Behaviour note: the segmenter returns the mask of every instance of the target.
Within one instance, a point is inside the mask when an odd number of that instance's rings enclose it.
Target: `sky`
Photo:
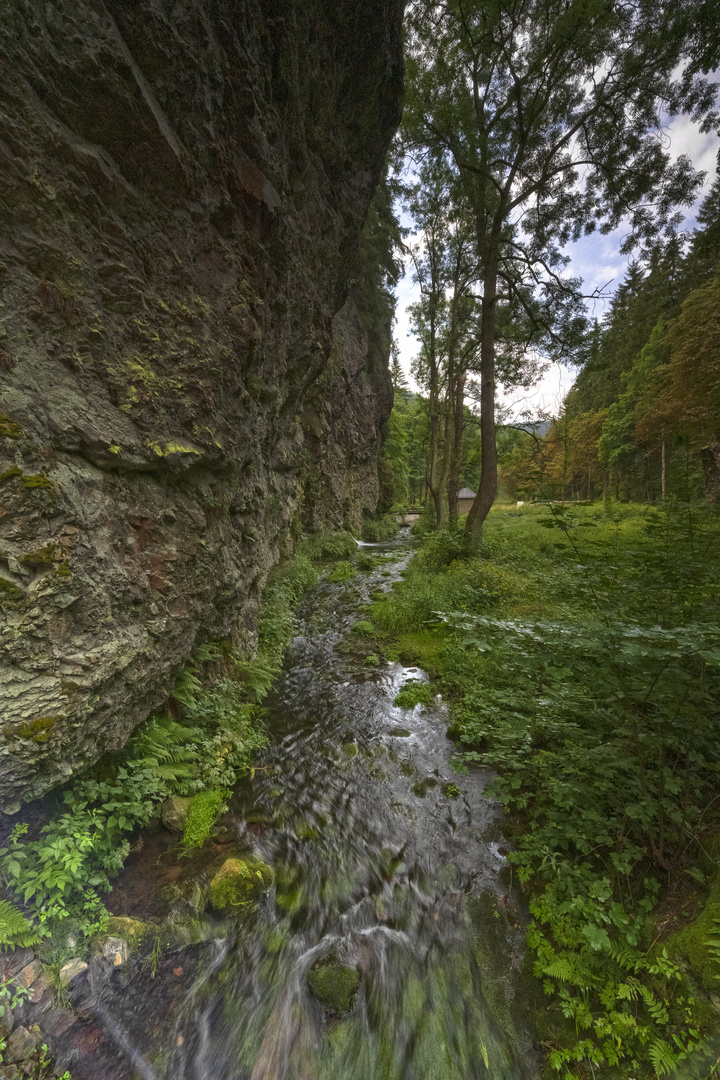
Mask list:
[[[571,259],[566,273],[582,278],[588,293],[607,286],[606,292],[611,295],[621,282],[628,264],[628,258],[619,254],[623,236],[623,228],[604,236],[597,233],[569,245],[566,250]],[[672,156],[688,154],[696,168],[708,173],[696,206],[688,210],[685,228],[693,229],[697,208],[713,182],[720,139],[716,133],[702,134],[689,118],[682,116],[674,119],[665,130]],[[574,371],[562,365],[553,364],[530,392],[515,391],[510,395],[500,395],[500,402],[514,418],[527,412],[534,417],[547,414],[558,415],[564,398],[574,381]],[[408,307],[418,298],[419,291],[412,281],[412,269],[406,265],[406,273],[397,286],[397,302],[395,335],[400,351],[400,360],[412,389],[418,389],[410,373],[410,364],[420,348],[417,339],[410,333]],[[590,303],[588,310],[590,317],[602,317],[608,301],[598,300]]]

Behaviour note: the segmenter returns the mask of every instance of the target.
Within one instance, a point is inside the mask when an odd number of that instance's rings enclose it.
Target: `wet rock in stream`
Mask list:
[[[327,1011],[338,1016],[345,1016],[353,1006],[361,980],[360,972],[356,968],[340,962],[337,957],[331,956],[313,966],[308,973],[308,983],[314,995]]]

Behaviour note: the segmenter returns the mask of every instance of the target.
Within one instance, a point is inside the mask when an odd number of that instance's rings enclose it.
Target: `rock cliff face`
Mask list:
[[[196,642],[223,635],[250,636],[265,576],[290,545],[303,513],[314,523],[353,523],[376,502],[378,437],[391,405],[387,373],[377,357],[368,357],[366,338],[347,288],[358,236],[400,111],[402,0],[52,0],[9,0],[0,29],[3,63],[0,123],[0,631],[0,798],[7,812],[117,746],[164,696]]]

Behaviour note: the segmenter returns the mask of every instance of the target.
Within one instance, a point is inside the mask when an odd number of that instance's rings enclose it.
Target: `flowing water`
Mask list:
[[[369,667],[338,646],[360,639],[351,630],[372,590],[389,589],[410,557],[410,542],[406,539],[372,547],[393,560],[344,584],[319,583],[307,596],[298,615],[298,629],[266,717],[270,741],[253,778],[242,785],[231,806],[238,838],[275,869],[275,885],[233,935],[203,943],[178,986],[155,1033],[156,1052],[132,1052],[133,1037],[160,986],[134,996],[132,984],[103,1007],[102,1026],[123,1056],[132,1058],[136,1077],[190,1080],[517,1080],[534,1075],[511,983],[520,933],[497,932],[503,891],[498,879],[505,861],[492,837],[498,809],[483,793],[488,773],[457,774],[450,765],[455,749],[444,733],[449,720],[444,704],[403,709],[392,703],[404,682],[427,678],[419,669],[388,662]],[[310,991],[307,972],[321,961],[341,964],[361,974],[353,1008],[344,1017],[327,1012]]]

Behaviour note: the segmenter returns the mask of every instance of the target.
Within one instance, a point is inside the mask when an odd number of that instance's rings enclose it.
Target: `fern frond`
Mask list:
[[[16,906],[4,899],[0,899],[0,952],[7,948],[26,947],[35,944],[40,940],[40,936],[30,922]]]
[[[199,664],[220,659],[221,653],[217,645],[210,643],[197,646],[193,651],[188,662],[192,666],[197,667]]]
[[[201,682],[190,668],[186,667],[178,674],[173,690],[172,695],[177,701],[186,706],[191,705],[202,688]]]
[[[677,1060],[677,1055],[671,1046],[663,1040],[659,1039],[655,1039],[649,1048],[648,1053],[657,1076],[661,1076],[669,1074],[675,1067]]]
[[[628,978],[625,983],[622,983],[617,986],[615,992],[618,999],[636,1001],[640,992],[640,985],[637,979],[632,978]]]
[[[542,973],[552,978],[568,982],[573,982],[575,978],[576,974],[574,967],[567,956],[559,956],[554,958],[552,963],[542,965]]]

